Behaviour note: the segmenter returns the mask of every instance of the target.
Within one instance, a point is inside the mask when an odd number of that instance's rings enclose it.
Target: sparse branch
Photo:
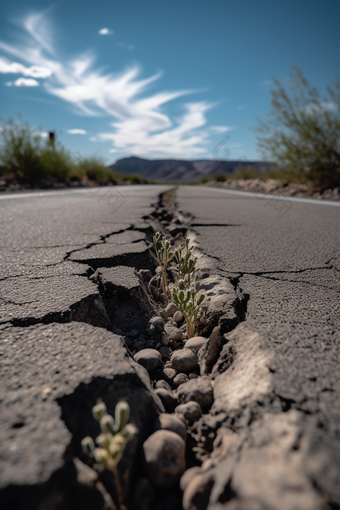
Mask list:
[[[277,79],[273,79],[274,87],[271,93],[271,108],[266,122],[260,121],[259,125],[255,130],[258,134],[258,146],[264,157],[277,162],[284,168],[294,170],[299,177],[307,178],[313,181],[321,188],[334,187],[340,185],[340,79],[336,80],[333,86],[326,89],[329,96],[322,98],[318,90],[309,83],[300,69],[295,67],[289,76],[289,84],[287,90]]]

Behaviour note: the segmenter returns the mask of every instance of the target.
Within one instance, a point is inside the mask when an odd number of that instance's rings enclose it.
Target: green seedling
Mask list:
[[[166,304],[168,304],[169,300],[169,294],[167,278],[166,271],[169,264],[174,257],[174,253],[171,249],[171,245],[169,241],[158,231],[154,236],[153,240],[157,257],[161,267],[162,273],[163,288]]]
[[[198,295],[199,286],[199,282],[195,282],[195,284],[189,289],[186,288],[185,282],[183,279],[178,282],[178,286],[173,289],[172,297],[179,310],[182,312],[185,318],[187,326],[187,332],[188,338],[192,338],[195,333],[195,327],[196,323],[197,315],[200,310],[200,307],[205,297],[203,294]]]
[[[197,259],[192,253],[194,246],[189,247],[190,239],[186,238],[185,242],[185,246],[181,246],[176,249],[174,253],[174,257],[177,264],[178,270],[178,280],[183,279],[187,283],[187,287],[190,288],[191,284],[191,275],[194,273]]]
[[[116,488],[119,507],[119,510],[126,510],[123,500],[122,490],[117,469],[117,465],[122,457],[127,442],[133,438],[136,433],[136,429],[133,425],[128,423],[129,419],[130,411],[129,405],[125,402],[120,402],[116,405],[115,412],[115,418],[107,414],[105,403],[101,402],[93,407],[92,412],[95,419],[99,422],[102,433],[96,438],[96,442],[99,447],[95,447],[94,440],[90,437],[85,437],[81,442],[84,453],[95,459],[96,463],[101,464],[110,469],[113,475]]]

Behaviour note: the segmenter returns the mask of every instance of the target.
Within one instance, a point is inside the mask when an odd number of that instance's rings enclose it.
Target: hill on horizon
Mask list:
[[[108,167],[114,172],[126,174],[137,174],[146,179],[164,183],[169,182],[189,183],[191,182],[200,181],[202,177],[212,177],[217,174],[228,173],[233,173],[239,168],[243,168],[249,166],[253,166],[258,172],[265,172],[276,167],[273,163],[261,161],[219,160],[187,160],[167,159],[151,160],[132,156],[117,160],[116,162]]]

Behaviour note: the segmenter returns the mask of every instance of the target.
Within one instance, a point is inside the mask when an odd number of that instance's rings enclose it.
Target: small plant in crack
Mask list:
[[[188,288],[190,288],[193,273],[194,273],[197,260],[197,257],[193,256],[193,252],[194,246],[189,246],[190,239],[186,238],[185,242],[185,246],[179,246],[174,252],[174,258],[177,264],[178,276],[178,280],[183,279],[186,283]]]
[[[174,301],[178,308],[183,314],[186,321],[187,327],[187,333],[188,339],[193,337],[195,334],[195,327],[196,325],[198,312],[200,311],[201,305],[205,297],[204,294],[198,294],[200,285],[199,282],[196,282],[188,289],[184,280],[179,280],[177,286],[173,288],[172,296]]]
[[[96,443],[100,446],[96,448],[92,437],[85,437],[81,442],[84,453],[88,455],[98,463],[103,465],[109,469],[113,474],[117,495],[119,510],[126,510],[123,500],[123,495],[118,473],[117,469],[117,465],[122,457],[127,442],[133,438],[136,433],[136,429],[133,425],[128,423],[130,412],[129,405],[125,402],[120,402],[116,405],[115,412],[115,419],[110,415],[107,414],[105,403],[101,402],[94,406],[92,411],[94,418],[99,422],[102,432],[96,439]]]
[[[161,267],[162,273],[162,277],[164,296],[167,305],[169,301],[169,293],[167,277],[166,271],[169,264],[174,258],[174,253],[171,249],[171,245],[169,241],[159,232],[154,235],[153,240],[157,257]]]

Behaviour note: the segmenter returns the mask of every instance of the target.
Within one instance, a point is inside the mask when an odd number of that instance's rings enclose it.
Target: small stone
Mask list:
[[[182,504],[183,504],[183,510],[206,510],[208,506],[211,492],[214,484],[214,480],[213,473],[208,472],[206,473],[199,473],[191,479],[184,492]]]
[[[173,316],[174,321],[177,323],[179,323],[183,321],[184,320],[184,316],[183,316],[182,312],[178,311],[176,311]]]
[[[171,325],[166,324],[165,327],[165,331],[170,341],[173,340],[178,341],[182,340],[183,336],[183,332],[178,328]]]
[[[157,381],[155,386],[157,390],[158,389],[164,389],[170,391],[171,391],[171,387],[170,386],[166,381],[161,379]]]
[[[169,303],[166,307],[163,313],[164,317],[167,318],[172,317],[177,311],[178,310],[175,304],[173,303]]]
[[[198,356],[195,350],[187,349],[182,349],[184,350],[179,350],[173,353],[171,357],[171,362],[174,368],[180,372],[189,372],[197,366],[198,360]]]
[[[196,373],[193,372],[189,374],[189,379],[192,380],[190,379],[195,379],[199,377],[200,376]]]
[[[161,355],[163,360],[171,359],[170,358],[172,353],[171,349],[167,346],[162,345],[159,349],[158,349]]]
[[[199,336],[195,336],[197,337],[193,337],[186,341],[185,346],[185,348],[189,348],[193,349],[197,352],[200,350],[203,345],[207,342],[207,338],[206,338]]]
[[[181,384],[177,391],[178,399],[180,403],[186,403],[190,401],[194,401],[198,402],[202,409],[206,411],[210,408],[213,403],[213,389],[209,377],[201,377],[199,378],[190,380],[183,384]]]
[[[154,342],[149,340],[149,342],[148,340],[145,344],[145,348],[154,348]]]
[[[194,477],[202,472],[200,467],[198,466],[194,466],[185,471],[180,480],[180,487],[183,492],[184,492],[186,488]]]
[[[175,413],[178,413],[183,415],[190,425],[197,421],[201,416],[202,414],[202,410],[198,402],[193,401],[189,401],[189,402],[180,405],[175,408]]]
[[[164,368],[164,370],[163,371],[166,378],[168,380],[172,381],[177,374],[177,371],[175,369],[171,368]]]
[[[158,350],[161,346],[162,344],[158,342],[155,346],[156,347],[154,348]]]
[[[187,435],[186,428],[182,420],[177,417],[177,416],[169,414],[162,413],[156,420],[154,424],[154,430],[169,430],[179,435],[185,442]]]
[[[147,330],[149,336],[153,336],[156,333],[162,333],[164,330],[164,322],[162,318],[158,316],[157,316],[150,319],[149,322]]]
[[[142,269],[137,272],[148,282],[149,282],[153,276],[150,270],[146,269]]]
[[[167,346],[169,343],[169,339],[166,333],[164,331],[161,335],[161,341],[162,345],[163,345]]]
[[[176,398],[172,393],[172,392],[165,389],[159,388],[161,389],[156,389],[156,394],[158,395],[162,402],[166,411],[170,413],[172,413],[177,405],[178,405],[178,402]]]
[[[127,336],[131,338],[134,338],[138,335],[138,331],[136,329],[132,329],[130,332],[126,333],[126,337]]]
[[[159,430],[155,432],[144,442],[143,447],[146,471],[152,483],[158,487],[165,487],[170,486],[181,476],[185,469],[185,441],[177,434],[168,430]]]
[[[188,381],[189,379],[187,375],[183,373],[179,373],[174,377],[173,382],[174,386],[177,387],[182,384]]]
[[[137,341],[133,343],[133,349],[137,351],[137,352],[143,349],[145,345],[143,341]]]
[[[159,366],[160,366],[162,362],[162,358],[160,352],[154,349],[142,349],[142,350],[138,352],[135,356],[135,361],[145,367],[148,372],[150,372],[154,370]]]
[[[179,342],[174,341],[176,340],[171,340],[169,343],[170,346],[172,350],[178,350],[180,347],[178,343]]]

